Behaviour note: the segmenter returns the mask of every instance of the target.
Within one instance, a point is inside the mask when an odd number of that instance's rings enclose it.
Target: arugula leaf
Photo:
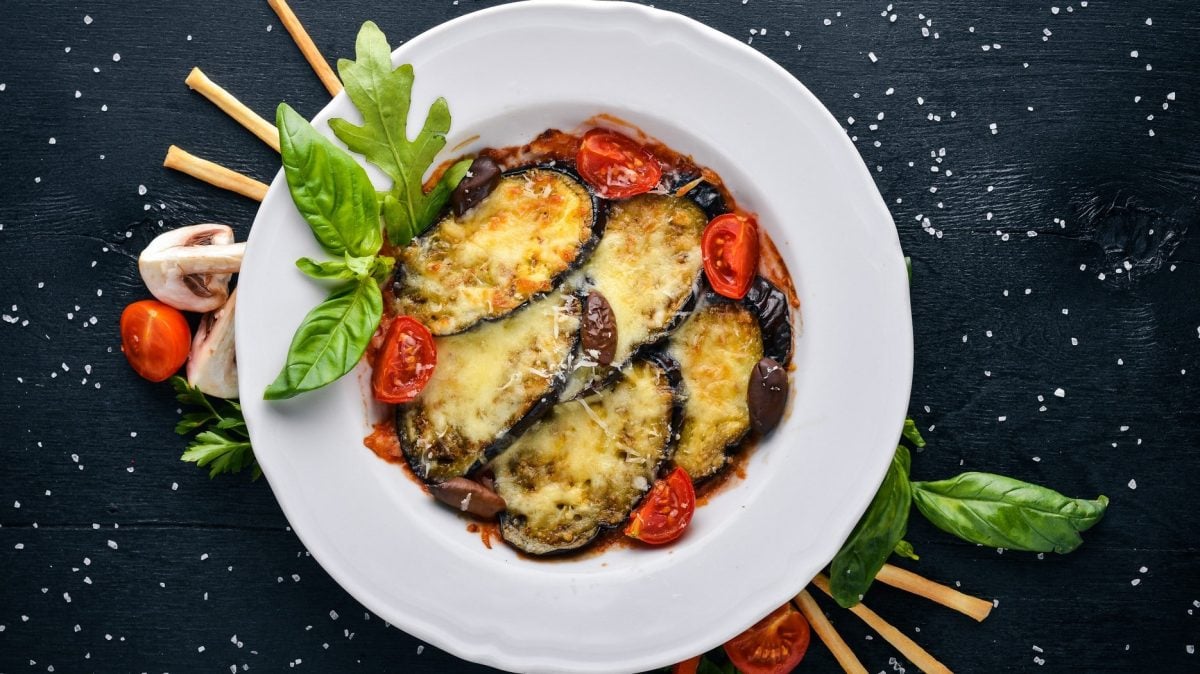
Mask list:
[[[179,375],[169,380],[180,403],[202,408],[185,414],[175,428],[177,434],[186,435],[212,423],[214,429],[201,432],[193,439],[181,457],[183,461],[194,462],[203,467],[209,467],[210,477],[226,472],[239,472],[247,467],[252,467],[252,479],[257,480],[261,475],[261,471],[255,459],[240,406],[236,401],[216,399],[215,403]]]
[[[330,119],[330,126],[337,137],[353,151],[363,155],[395,181],[392,188],[382,199],[382,213],[389,239],[394,246],[403,246],[429,226],[448,201],[451,192],[465,174],[469,161],[463,160],[447,171],[427,195],[423,190],[423,178],[439,152],[445,145],[451,122],[448,104],[441,96],[432,104],[421,130],[413,140],[408,139],[407,130],[414,76],[412,65],[405,64],[393,70],[390,47],[379,26],[369,21],[363,24],[356,39],[356,60],[339,59],[338,70],[346,92],[362,116],[363,124],[359,126],[343,119]]]
[[[1103,494],[1094,500],[1073,499],[1047,488],[999,475],[975,472],[968,472],[947,480],[932,482],[912,482],[913,498],[919,511],[937,527],[964,540],[986,546],[1026,551],[1068,553],[1083,543],[1080,534],[1093,526],[1103,517],[1109,501]]]
[[[322,246],[333,255],[373,256],[382,246],[382,236],[379,226],[379,207],[377,194],[365,171],[351,155],[336,146],[285,103],[278,106],[276,122],[280,137],[282,163],[293,201]]]
[[[285,366],[276,379],[264,392],[264,399],[271,400],[290,398],[301,393],[325,386],[352,370],[361,358],[382,317],[382,294],[375,280],[369,277],[346,283],[336,288],[328,298],[308,313],[297,330],[289,349]]]
[[[879,491],[847,540],[830,564],[831,595],[844,609],[858,604],[874,580],[875,576],[905,534],[912,500],[912,490],[909,480],[911,458],[907,448],[899,445]]]

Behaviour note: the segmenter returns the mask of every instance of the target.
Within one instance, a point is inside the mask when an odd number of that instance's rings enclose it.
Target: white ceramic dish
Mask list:
[[[455,515],[435,505],[398,467],[381,461],[362,445],[367,414],[359,375],[289,402],[265,403],[260,394],[279,371],[295,327],[326,291],[296,271],[295,258],[322,254],[291,201],[282,174],[277,176],[256,218],[241,275],[236,333],[242,401],[259,462],[294,529],[322,566],[366,607],[406,632],[463,658],[514,671],[575,672],[641,671],[688,658],[730,638],[794,595],[832,557],[874,494],[896,445],[912,381],[911,321],[905,268],[893,222],[859,156],[829,112],[786,71],[746,45],[680,15],[630,4],[562,2],[517,3],[471,14],[430,30],[397,49],[393,60],[415,64],[413,130],[437,95],[448,98],[454,121],[448,148],[479,133],[472,147],[522,143],[548,127],[572,128],[600,111],[618,115],[715,170],[772,235],[797,284],[804,322],[796,347],[791,412],[776,433],[753,453],[747,476],[700,509],[686,538],[663,550],[618,549],[567,561],[539,562],[521,558],[501,543],[488,551]],[[348,99],[340,94],[314,120],[324,132],[330,116],[358,117]],[[395,38],[401,17],[383,15],[375,20]]]

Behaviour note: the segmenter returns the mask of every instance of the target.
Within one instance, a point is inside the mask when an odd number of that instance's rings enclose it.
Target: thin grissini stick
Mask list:
[[[861,603],[848,609],[861,619],[887,642],[894,647],[920,670],[929,674],[952,674],[952,671],[904,634]],[[832,598],[828,578],[820,574],[811,583]]]
[[[993,607],[992,602],[962,593],[952,588],[929,580],[907,570],[885,563],[876,576],[876,580],[897,588],[925,598],[964,614],[980,622],[988,616]]]
[[[331,95],[335,96],[342,91],[342,84],[294,13],[285,0],[268,0],[268,4],[272,7],[308,62]]]
[[[867,670],[826,617],[811,595],[804,589],[793,599],[799,609],[808,621],[812,629],[831,652],[844,671],[848,674],[869,674]]]
[[[279,135],[275,126],[257,114],[224,89],[207,77],[198,67],[194,67],[184,81],[188,86],[202,95],[224,112],[275,150],[280,151]]]
[[[268,185],[215,163],[197,157],[171,144],[164,161],[164,166],[184,173],[215,186],[232,191],[260,202],[264,199],[268,190]]]

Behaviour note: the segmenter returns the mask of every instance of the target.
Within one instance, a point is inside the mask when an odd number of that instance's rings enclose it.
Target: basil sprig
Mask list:
[[[284,103],[279,106],[277,120],[284,171],[293,201],[323,249],[337,259],[322,261],[300,258],[296,266],[311,278],[337,282],[326,300],[309,312],[295,334],[282,371],[264,393],[265,399],[284,399],[324,386],[347,374],[361,358],[382,317],[382,294],[379,287],[389,277],[396,260],[379,254],[383,243],[381,217],[392,246],[403,246],[430,226],[444,209],[454,188],[466,174],[472,160],[466,158],[450,166],[427,194],[423,189],[424,177],[445,144],[451,121],[448,105],[443,97],[436,99],[415,139],[408,139],[407,126],[414,75],[410,64],[392,68],[391,50],[384,35],[373,22],[365,22],[356,40],[356,61],[339,60],[339,69],[346,91],[363,118],[362,126],[340,119],[330,119],[330,128],[345,145],[381,169],[394,182],[390,190],[377,192],[364,169],[353,156],[330,141]]]
[[[364,169],[347,153],[332,143],[286,104],[280,104],[277,114],[284,171],[294,203],[324,249],[343,258],[322,263],[301,257],[296,266],[313,278],[343,281],[332,288],[328,297],[307,314],[293,337],[283,369],[263,395],[266,400],[284,399],[327,385],[352,370],[360,360],[382,317],[382,294],[378,284],[392,268],[394,259],[377,255],[382,245],[377,195]]]
[[[1102,495],[1093,500],[1069,498],[1051,489],[1004,476],[970,471],[950,479],[932,482],[910,481],[910,454],[902,445],[898,450],[878,493],[830,565],[831,594],[841,606],[850,607],[859,602],[888,558],[893,554],[918,560],[911,544],[903,540],[912,504],[935,526],[966,541],[976,544],[1022,551],[1068,553],[1083,544],[1080,534],[1093,526],[1104,516],[1109,500]],[[918,448],[926,445],[910,418],[905,422],[902,437]]]
[[[912,491],[909,479],[911,458],[907,448],[899,445],[880,489],[846,542],[830,564],[831,591],[834,599],[845,608],[857,604],[870,586],[878,572],[905,534],[912,500]]]
[[[940,529],[970,542],[991,547],[1037,552],[1069,553],[1083,543],[1080,533],[1092,527],[1102,518],[1108,503],[1108,498],[1102,495],[1094,500],[1069,498],[1053,490],[1000,475],[976,472],[968,472],[947,480],[912,483],[913,499],[922,515]]]

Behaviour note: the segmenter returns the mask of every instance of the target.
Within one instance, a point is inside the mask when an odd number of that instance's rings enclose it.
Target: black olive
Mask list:
[[[496,188],[501,176],[500,167],[491,158],[480,156],[473,161],[466,175],[452,192],[450,199],[452,211],[456,217],[460,217],[490,194]]]
[[[584,309],[581,341],[584,355],[603,366],[609,366],[614,359],[617,340],[617,327],[614,313],[607,299],[599,291],[592,290],[587,293]]]
[[[780,364],[771,358],[765,356],[755,366],[751,372],[747,395],[751,424],[754,430],[761,435],[767,434],[777,426],[782,417],[788,396],[789,385],[787,372]]]
[[[505,500],[486,486],[463,477],[456,477],[444,482],[430,486],[430,491],[435,498],[445,504],[462,512],[467,512],[482,518],[491,519],[506,508]]]

